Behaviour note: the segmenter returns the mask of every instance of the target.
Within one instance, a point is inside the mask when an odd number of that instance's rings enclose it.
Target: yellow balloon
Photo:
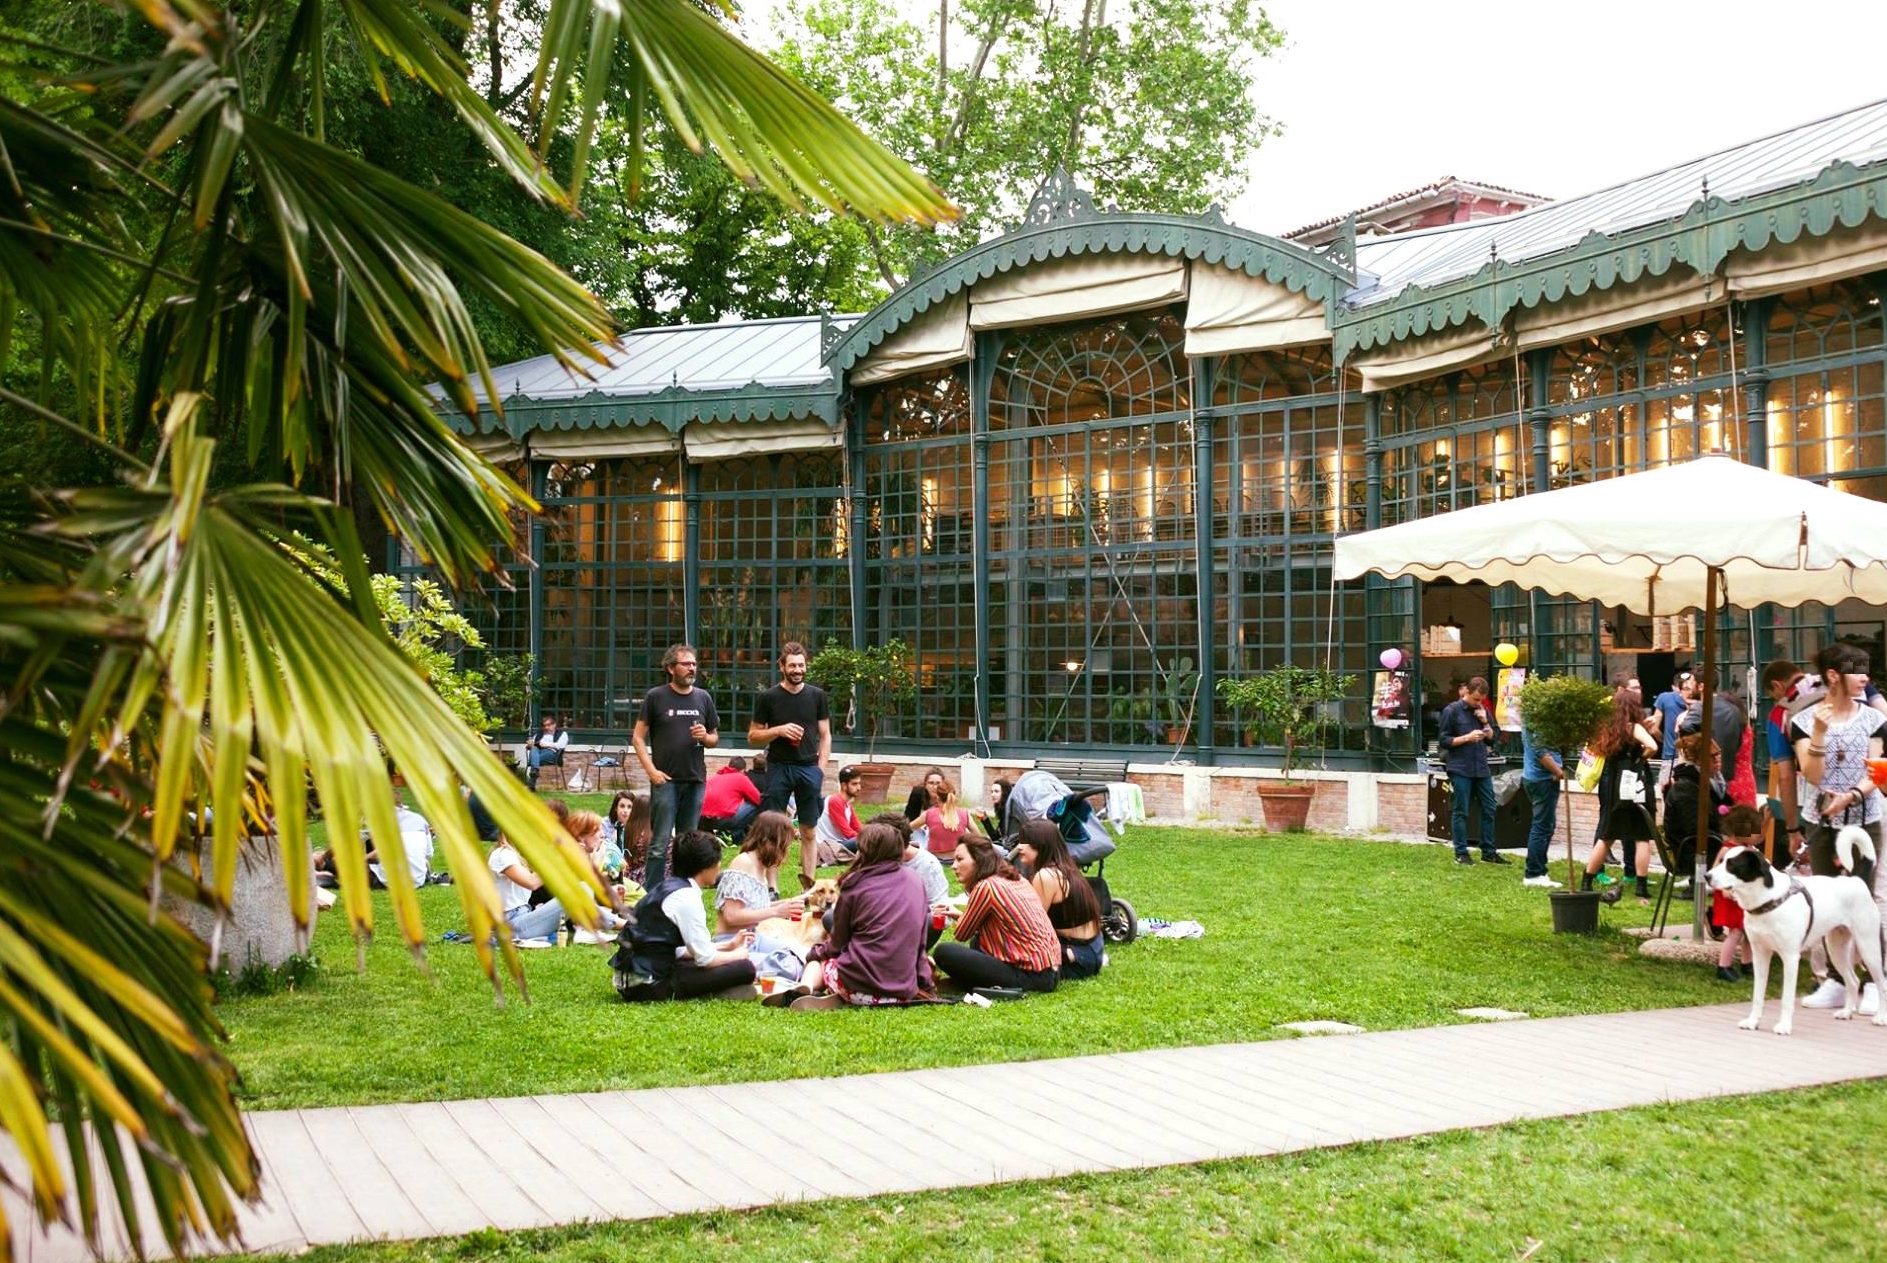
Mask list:
[[[1494,655],[1498,663],[1504,667],[1512,667],[1517,661],[1520,652],[1517,647],[1510,643],[1501,643],[1495,647]]]

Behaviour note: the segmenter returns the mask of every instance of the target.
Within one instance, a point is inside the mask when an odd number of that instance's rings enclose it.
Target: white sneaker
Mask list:
[[[514,946],[519,949],[547,949],[556,947],[555,941],[547,937],[537,937],[535,938],[522,938],[515,940]]]
[[[574,932],[573,942],[577,944],[596,945],[616,942],[616,935],[590,930],[579,926]]]
[[[1546,874],[1523,879],[1523,886],[1532,888],[1551,889],[1559,888],[1563,885]]]
[[[1880,1009],[1880,997],[1876,985],[1872,982],[1868,982],[1864,986],[1858,1012],[1860,1016],[1872,1017],[1878,1014]]]
[[[1813,993],[1801,1001],[1802,1007],[1813,1009],[1836,1009],[1842,1007],[1846,1000],[1845,987],[1839,980],[1831,976],[1823,981]]]

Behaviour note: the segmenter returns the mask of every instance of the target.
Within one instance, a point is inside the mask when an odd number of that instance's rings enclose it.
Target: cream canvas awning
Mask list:
[[[794,418],[781,421],[732,421],[690,424],[684,431],[683,442],[688,459],[695,461],[719,460],[790,451],[825,450],[844,446],[843,429],[818,418]]]
[[[1674,315],[1703,310],[1713,302],[1710,280],[1679,264],[1664,276],[1643,280],[1636,284],[1591,291],[1577,297],[1514,312],[1515,346],[1522,351],[1597,336],[1658,321]],[[1722,292],[1719,286],[1713,300],[1721,303]]]
[[[1219,355],[1329,342],[1330,338],[1324,304],[1266,279],[1205,262],[1193,262],[1185,321],[1187,356]]]
[[[562,431],[536,431],[529,437],[530,454],[535,458],[588,460],[622,458],[674,453],[681,447],[678,437],[663,426],[647,424],[599,429],[582,429]]]
[[[970,292],[969,327],[974,330],[1006,328],[1096,317],[1161,306],[1187,297],[1187,260],[1160,254],[1129,253],[1114,255],[1080,255],[1046,262],[1000,274],[977,283]]]
[[[1762,252],[1737,251],[1725,263],[1730,292],[1744,299],[1754,298],[1887,269],[1887,224],[1871,219],[1861,230],[1814,238],[1805,236],[1786,246],[1773,243]]]
[[[1495,358],[1504,352],[1499,332],[1475,322],[1461,328],[1390,344],[1349,362],[1348,366],[1361,374],[1363,391],[1374,392]]]
[[[868,353],[847,375],[854,386],[876,383],[917,372],[941,368],[968,361],[973,355],[974,336],[969,323],[969,293],[965,291],[953,295],[925,311]]]

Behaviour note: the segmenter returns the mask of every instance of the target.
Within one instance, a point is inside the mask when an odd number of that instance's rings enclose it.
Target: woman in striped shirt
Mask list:
[[[1035,892],[985,839],[965,837],[956,846],[953,869],[969,896],[963,910],[941,909],[955,919],[954,942],[939,945],[933,957],[938,968],[965,988],[1000,987],[1043,992],[1055,990],[1062,954],[1059,938]]]

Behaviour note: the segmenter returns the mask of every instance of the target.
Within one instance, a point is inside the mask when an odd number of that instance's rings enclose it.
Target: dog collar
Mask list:
[[[1808,899],[1808,890],[1797,878],[1789,878],[1789,888],[1779,895],[1759,908],[1749,908],[1749,916],[1761,916],[1766,912],[1772,912],[1798,895],[1804,899]]]

